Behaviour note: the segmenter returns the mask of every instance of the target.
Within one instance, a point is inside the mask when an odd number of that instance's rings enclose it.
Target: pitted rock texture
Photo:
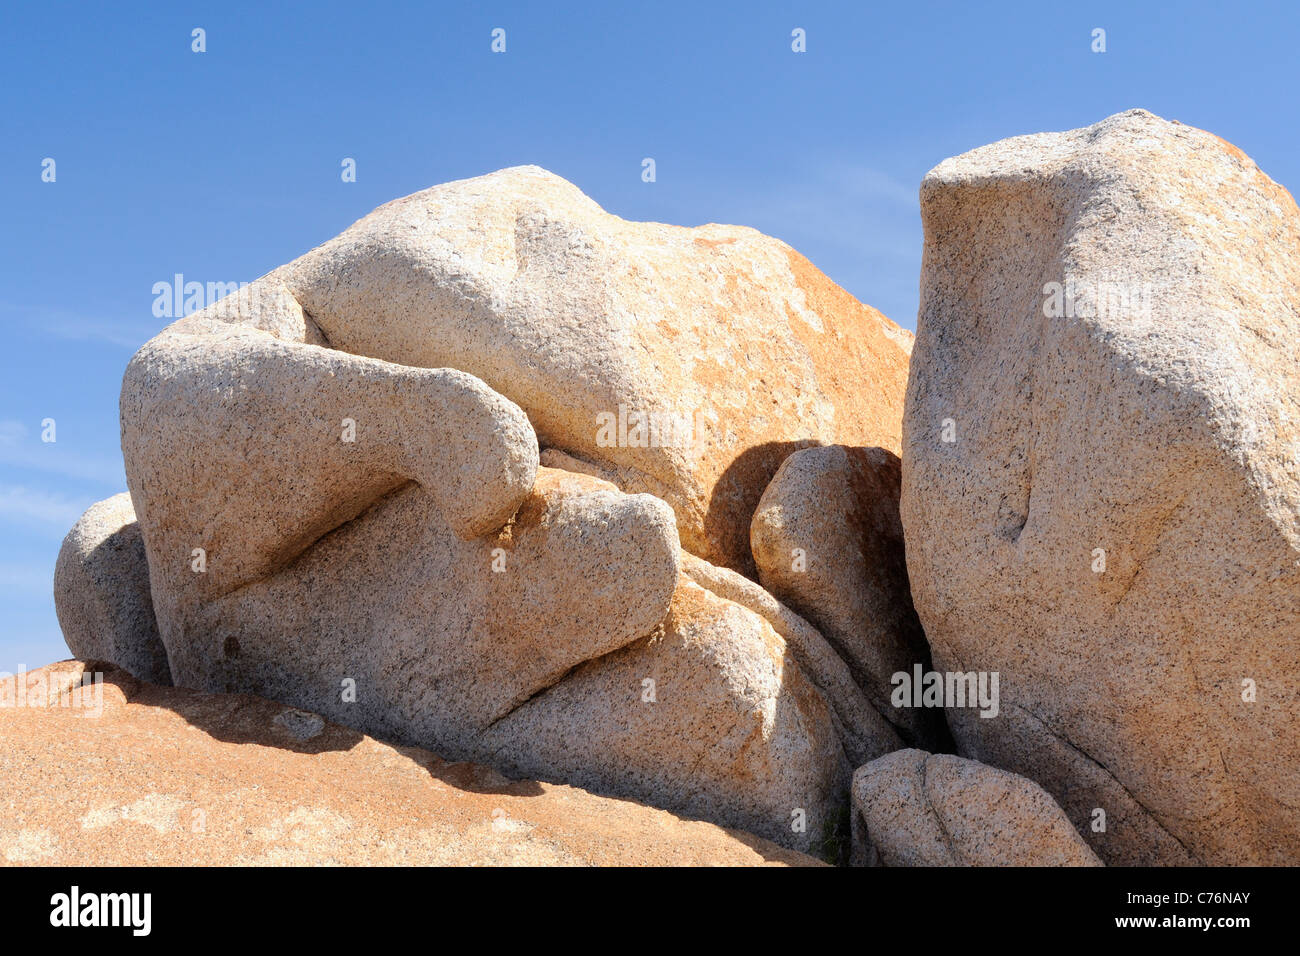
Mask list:
[[[930,669],[930,653],[910,596],[899,510],[900,460],[885,449],[829,446],[799,450],[786,459],[765,491],[752,519],[750,536],[761,585],[816,626],[848,664],[853,676],[872,704],[913,745],[934,748],[947,741],[940,711],[892,706],[893,674],[911,674],[915,665]]]
[[[262,698],[156,687],[101,664],[70,660],[20,675],[26,700],[43,699],[49,706],[0,707],[0,779],[6,780],[6,811],[0,819],[0,865],[93,866],[313,866],[324,865],[471,866],[817,865],[817,861],[740,831],[732,831],[625,800],[596,796],[578,788],[507,778],[485,766],[451,761],[419,748],[392,745]],[[102,676],[100,713],[58,705],[59,694],[98,670]]]
[[[205,690],[256,693],[384,738],[428,747],[453,759],[478,760],[510,773],[566,782],[748,829],[794,847],[827,854],[841,840],[849,772],[841,721],[764,617],[679,577],[680,553],[672,509],[650,494],[627,495],[598,478],[540,467],[533,489],[501,531],[467,540],[449,530],[435,497],[410,481],[262,577],[217,596],[181,590],[171,659],[178,684]],[[813,631],[813,655],[834,655]],[[806,825],[791,827],[796,810]]]
[[[845,819],[850,772],[832,709],[768,620],[682,577],[662,626],[652,635],[581,667],[546,693],[534,697],[484,733],[479,748],[507,773],[561,780],[599,792],[631,795],[690,816],[721,822],[832,861],[848,838]]]
[[[1099,807],[1109,822],[1092,844],[1109,863],[1300,863],[1300,432],[1300,215],[1292,198],[1239,150],[1208,133],[1133,110],[1082,130],[1014,138],[944,161],[926,177],[921,192],[925,240],[919,323],[905,410],[901,509],[913,597],[939,669],[1000,672],[1001,714],[994,720],[957,708],[947,714],[961,754],[1031,777],[1057,798],[1081,833]]]
[[[441,517],[457,535],[470,539],[501,528],[531,490],[538,463],[537,440],[523,411],[472,376],[453,369],[411,368],[276,336],[249,326],[217,320],[220,304],[178,321],[141,348],[128,364],[121,393],[122,440],[127,476],[149,553],[160,627],[167,642],[174,615],[183,614],[187,601],[216,599],[274,571],[393,490],[415,481],[436,502]],[[202,550],[202,572],[194,564],[195,550]]]
[[[1052,798],[1032,780],[949,754],[932,755],[913,748],[892,753],[858,769],[853,778],[853,862],[858,865],[911,866],[1098,866],[1103,865]]]
[[[854,681],[850,669],[817,629],[784,605],[759,585],[734,571],[713,565],[684,551],[681,556],[683,576],[708,591],[745,608],[762,618],[782,637],[799,667],[819,689],[830,705],[846,756],[855,767],[904,745],[896,730],[872,705],[862,690]]]
[[[607,213],[572,184],[537,167],[519,167],[435,187],[380,207],[329,242],[258,281],[268,289],[285,288],[335,349],[409,366],[457,368],[474,375],[525,410],[542,444],[602,467],[602,475],[629,493],[649,492],[671,504],[684,548],[716,564],[752,574],[748,532],[751,514],[770,478],[790,451],[808,444],[879,445],[897,454],[911,334],[846,293],[789,246],[752,229],[712,224],[695,228],[627,221]]]
[[[172,683],[166,652],[157,628],[150,589],[150,579],[146,550],[129,494],[123,493],[93,505],[71,529],[62,544],[55,567],[54,592],[56,612],[65,641],[74,654],[84,658],[113,661],[138,678],[166,686]]]
[[[786,245],[746,228],[629,223],[605,213],[570,184],[532,166],[438,187],[385,205],[327,244],[164,331],[135,354],[124,378],[120,405],[127,475],[150,563],[154,606],[173,677],[183,687],[257,693],[378,735],[731,822],[805,849],[833,843],[844,825],[850,767],[897,745],[893,731],[862,700],[833,651],[812,627],[786,626],[678,575],[685,551],[752,574],[747,530],[754,505],[784,457],[800,446],[839,439],[897,448],[910,335],[843,292]],[[652,672],[667,675],[658,704],[639,697]],[[541,447],[564,470],[540,468]],[[653,714],[641,737],[626,730]]]

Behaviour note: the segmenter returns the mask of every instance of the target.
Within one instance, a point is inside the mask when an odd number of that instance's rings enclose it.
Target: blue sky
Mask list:
[[[924,173],[943,158],[1010,135],[1083,126],[1133,106],[1212,131],[1238,145],[1288,189],[1300,182],[1296,90],[1300,5],[1181,3],[1174,12],[1132,3],[765,3],[367,3],[5,4],[0,16],[0,209],[0,318],[6,339],[0,387],[0,671],[66,657],[51,597],[52,568],[62,537],[88,504],[125,489],[116,409],[121,376],[131,353],[168,321],[153,316],[154,284],[179,274],[201,282],[249,281],[329,238],[382,202],[435,184],[526,162],[546,166],[622,217],[692,225],[712,221],[751,225],[791,243],[853,294],[914,328],[921,238],[915,191]],[[791,52],[791,30],[806,30],[807,53]],[[357,182],[342,183],[340,162],[356,159]],[[491,30],[506,30],[506,53],[491,52]],[[206,53],[191,52],[193,28],[206,30]],[[1092,30],[1106,29],[1106,53],[1092,53]],[[656,159],[656,182],[640,179],[645,156]],[[56,442],[40,441],[45,418],[56,420]],[[46,157],[55,159],[55,182],[40,178]]]

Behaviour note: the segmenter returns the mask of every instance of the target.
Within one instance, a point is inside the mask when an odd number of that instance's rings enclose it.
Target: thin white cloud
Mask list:
[[[57,526],[67,530],[77,521],[94,500],[86,497],[64,495],[18,485],[0,484],[0,521],[4,521],[43,526]]]
[[[134,352],[157,333],[158,329],[132,328],[70,317],[59,321],[47,321],[41,323],[42,328],[51,335],[65,341],[94,341],[107,343]]]
[[[866,166],[841,163],[818,167],[796,178],[790,187],[747,203],[754,220],[749,223],[787,240],[811,236],[864,259],[883,259],[909,263],[919,260],[920,231],[918,192],[882,172]]]
[[[95,457],[78,454],[59,442],[45,443],[38,441],[23,422],[12,419],[0,420],[0,466],[39,471],[81,481],[89,481],[121,489],[125,487],[124,467],[120,457]]]
[[[102,342],[134,351],[159,332],[166,321],[130,322],[87,316],[62,309],[43,306],[26,307],[0,302],[0,313],[9,321],[19,321],[34,330],[64,341],[85,341]]]
[[[836,163],[823,168],[821,179],[839,195],[861,201],[879,201],[896,205],[910,213],[915,213],[919,207],[918,187],[905,185],[882,171],[866,166],[843,163]]]
[[[27,437],[28,429],[22,422],[10,419],[0,420],[0,449],[16,446]]]
[[[9,597],[25,597],[33,595],[44,595],[52,587],[53,575],[53,568],[40,566],[34,563],[7,562],[0,562],[0,594]]]

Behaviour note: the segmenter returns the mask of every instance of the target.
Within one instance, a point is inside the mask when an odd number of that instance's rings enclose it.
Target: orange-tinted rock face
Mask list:
[[[308,714],[248,695],[207,694],[145,684],[110,666],[68,661],[19,676],[25,701],[49,706],[0,707],[0,778],[5,779],[7,811],[0,820],[0,865],[813,865],[815,861],[752,836],[622,800],[599,797],[575,788],[506,778],[479,765],[447,762],[424,750],[390,745]],[[59,706],[86,671],[104,673],[97,692],[78,695],[78,706]]]
[[[520,167],[440,186],[381,207],[344,233],[261,281],[285,285],[335,348],[413,366],[452,367],[474,374],[526,410],[542,444],[595,465],[624,491],[654,493],[673,506],[684,547],[708,560],[750,573],[748,521],[767,482],[790,451],[813,444],[875,445],[897,453],[911,336],[876,311],[858,302],[787,245],[748,228],[712,224],[694,228],[626,221],[605,212],[572,185],[536,167]]]

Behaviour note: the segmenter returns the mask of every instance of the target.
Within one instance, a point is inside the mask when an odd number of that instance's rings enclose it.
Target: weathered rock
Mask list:
[[[171,682],[167,658],[154,616],[146,551],[129,494],[123,493],[93,505],[72,528],[62,544],[55,567],[54,594],[56,613],[67,645],[78,657],[113,661],[141,679],[168,686]]]
[[[462,537],[471,538],[501,529],[531,490],[537,467],[537,439],[521,409],[470,375],[451,369],[410,368],[309,344],[217,318],[224,302],[179,321],[139,349],[126,370],[121,394],[122,442],[128,480],[149,554],[160,631],[169,645],[174,618],[190,604],[228,594],[286,564],[332,530],[356,517],[385,494],[416,481],[437,505],[440,520]],[[202,572],[195,563],[196,549],[201,550]]]
[[[177,683],[213,691],[252,691],[385,737],[592,786],[730,820],[809,848],[840,827],[850,763],[897,746],[896,734],[870,710],[821,636],[804,624],[791,652],[769,616],[678,580],[679,541],[706,557],[752,572],[747,529],[755,502],[784,457],[800,445],[839,439],[896,448],[910,336],[846,294],[785,245],[748,229],[628,223],[607,214],[565,181],[530,166],[435,188],[380,208],[333,241],[164,331],[132,358],[122,388],[123,452],[149,558],[158,624]],[[660,742],[624,737],[609,708],[640,706],[640,685],[619,686],[627,660],[692,688],[654,709]],[[539,470],[538,435],[566,472]],[[549,702],[564,696],[585,701],[559,713]],[[807,815],[807,830],[791,829],[793,811]]]
[[[665,617],[677,583],[677,545],[672,513],[664,503],[648,495],[628,496],[597,480],[541,468],[533,491],[503,532],[465,541],[446,527],[431,496],[415,483],[397,490],[281,568],[231,593],[194,606],[179,641],[189,644],[186,654],[173,654],[179,683],[208,690],[242,690],[289,703],[367,731],[430,747],[460,760],[476,752],[476,740],[486,729],[590,659],[599,658],[651,633]],[[356,701],[342,700],[344,680],[355,681]]]
[[[684,547],[714,563],[752,573],[747,531],[754,505],[783,459],[801,445],[838,442],[897,450],[911,336],[878,312],[856,301],[787,245],[748,228],[715,225],[692,228],[626,221],[606,213],[571,184],[537,167],[521,167],[435,187],[380,207],[336,238],[259,281],[264,288],[288,290],[334,348],[409,366],[457,368],[477,376],[525,410],[542,444],[595,464],[624,491],[653,493],[673,506]],[[263,327],[297,327],[288,306],[289,319],[259,320]]]
[[[891,705],[892,675],[901,672],[911,675],[917,663],[928,671],[931,657],[910,597],[898,505],[900,473],[899,458],[885,449],[830,446],[799,450],[787,458],[762,496],[752,521],[750,536],[755,561],[763,587],[815,625],[849,665],[854,679],[873,705],[911,744],[933,749],[945,739],[940,712],[918,708],[897,708]]]
[[[854,767],[902,747],[903,743],[892,725],[875,710],[861,689],[854,681],[848,666],[816,629],[753,581],[731,570],[713,565],[684,551],[681,556],[683,575],[702,588],[763,618],[784,641],[799,667],[819,689],[831,707],[846,757]]]
[[[448,529],[432,496],[414,482],[396,490],[286,563],[229,593],[209,597],[196,590],[180,594],[171,642],[174,674],[183,686],[256,693],[388,739],[429,747],[450,758],[485,762],[514,773],[573,783],[754,830],[792,846],[822,851],[841,827],[849,774],[836,717],[764,618],[678,578],[679,552],[673,514],[664,502],[649,495],[626,495],[599,479],[541,467],[533,490],[501,533],[465,540]],[[792,829],[792,813],[802,810],[805,828]],[[647,679],[654,681],[654,700],[645,700]]]
[[[943,162],[921,185],[925,243],[919,324],[904,424],[902,515],[913,596],[938,668],[1000,672],[1001,709],[995,720],[954,708],[947,713],[962,754],[1033,777],[1059,800],[1081,833],[1100,809],[1108,822],[1093,844],[1108,863],[1300,863],[1300,350],[1300,215],[1292,198],[1237,149],[1210,134],[1134,110],[1079,131],[1014,138]]]
[[[1061,809],[1043,789],[1029,779],[953,755],[933,755],[914,749],[894,752],[858,769],[852,780],[854,863],[861,865],[912,866],[1100,866],[1102,862],[1079,835]]]
[[[308,714],[285,719],[284,705],[246,695],[214,695],[142,684],[120,670],[108,670],[100,687],[102,711],[52,705],[66,686],[82,682],[84,672],[100,666],[71,661],[19,676],[52,706],[0,708],[0,778],[5,781],[5,812],[0,818],[0,865],[118,866],[128,865],[815,865],[816,861],[753,836],[625,801],[596,796],[575,788],[506,778],[483,766],[448,762],[424,750],[387,744]],[[305,738],[298,730],[310,716],[315,731]]]
[[[725,823],[833,861],[848,842],[846,792],[852,767],[846,762],[833,712],[767,620],[683,577],[661,628],[656,633],[604,657],[592,660],[488,729],[477,750],[508,773],[562,780],[599,792],[633,796],[691,816]]]

